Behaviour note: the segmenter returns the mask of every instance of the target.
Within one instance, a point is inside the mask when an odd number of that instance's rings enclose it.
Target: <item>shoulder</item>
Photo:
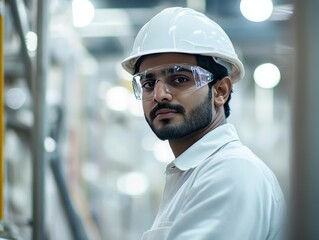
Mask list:
[[[215,188],[219,186],[222,188],[231,188],[233,193],[244,194],[247,196],[251,195],[269,195],[276,200],[281,199],[283,196],[278,182],[274,174],[269,167],[246,147],[237,142],[236,142],[225,147],[215,154],[207,159],[202,164],[197,167],[194,172],[196,175],[194,186],[199,185]]]
[[[211,235],[226,236],[222,239],[230,239],[227,231],[222,230],[232,228],[231,234],[237,239],[266,239],[267,236],[274,236],[280,232],[285,206],[285,202],[280,188],[275,176],[270,169],[247,148],[238,146],[230,146],[231,150],[223,151],[222,150],[208,158],[194,169],[191,174],[192,182],[185,196],[182,206],[183,216],[189,215],[196,218],[192,215],[198,212],[199,219],[207,224],[216,223],[217,228],[212,227]]]

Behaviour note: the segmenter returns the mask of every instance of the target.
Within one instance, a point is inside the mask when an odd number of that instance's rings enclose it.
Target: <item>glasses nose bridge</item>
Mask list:
[[[163,91],[164,89],[165,93],[171,93],[171,92],[166,81],[165,80],[165,76],[161,76],[163,77],[158,77],[155,81],[154,89],[154,93],[155,93],[159,90],[157,90],[158,86],[158,83],[161,82],[163,86]]]

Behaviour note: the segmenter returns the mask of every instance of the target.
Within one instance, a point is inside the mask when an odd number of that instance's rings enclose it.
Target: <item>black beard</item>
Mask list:
[[[184,115],[184,121],[178,125],[169,125],[171,121],[170,119],[166,119],[162,120],[163,127],[159,130],[154,127],[150,120],[145,117],[146,120],[152,130],[160,140],[169,140],[178,139],[186,136],[190,134],[206,127],[211,123],[213,117],[212,114],[213,110],[211,89],[209,87],[209,93],[205,100],[193,109],[192,109],[188,115],[185,115],[185,111],[183,107],[179,105],[173,105],[168,103],[160,104],[155,109],[151,111],[150,116],[151,120],[155,118],[155,112],[162,108],[167,108],[176,110],[180,114]]]

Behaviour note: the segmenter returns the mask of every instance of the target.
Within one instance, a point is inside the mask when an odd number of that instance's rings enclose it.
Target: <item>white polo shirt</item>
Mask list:
[[[285,201],[280,187],[272,171],[246,147],[241,144],[234,127],[230,124],[225,124],[208,133],[167,166],[166,173],[166,182],[159,210],[151,229],[143,234],[142,240],[275,240],[281,239],[285,209]]]

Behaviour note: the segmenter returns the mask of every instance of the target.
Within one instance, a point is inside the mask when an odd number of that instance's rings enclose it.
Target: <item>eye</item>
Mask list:
[[[174,76],[173,78],[172,76],[171,83],[172,84],[177,85],[181,85],[186,83],[190,81],[188,77],[184,76]]]
[[[144,80],[141,84],[142,88],[148,90],[153,90],[155,86],[155,83],[156,81],[152,79],[146,79],[148,80]]]

